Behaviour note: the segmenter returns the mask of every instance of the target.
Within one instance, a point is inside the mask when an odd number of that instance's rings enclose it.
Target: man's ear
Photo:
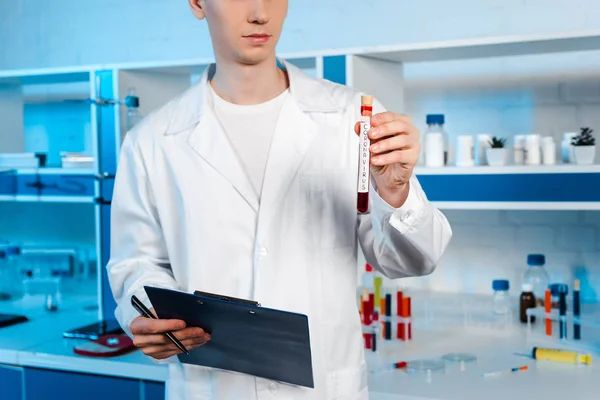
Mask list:
[[[195,17],[200,20],[204,19],[206,16],[204,10],[202,6],[202,0],[188,0],[189,2],[190,7]]]

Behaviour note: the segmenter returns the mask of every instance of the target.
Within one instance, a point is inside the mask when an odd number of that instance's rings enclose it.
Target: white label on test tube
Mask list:
[[[370,169],[370,141],[368,133],[371,127],[370,122],[370,116],[361,116],[359,120],[360,126],[360,148],[358,184],[358,188],[357,189],[359,193],[365,193],[369,191]]]

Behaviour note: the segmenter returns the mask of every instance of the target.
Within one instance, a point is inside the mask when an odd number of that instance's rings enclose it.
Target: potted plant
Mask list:
[[[489,141],[490,147],[486,148],[486,156],[488,165],[493,166],[505,166],[507,158],[507,154],[505,144],[507,140],[504,138],[499,138],[495,136]]]
[[[593,130],[584,126],[579,134],[572,139],[571,144],[574,146],[573,151],[574,157],[576,164],[581,165],[586,165],[593,164],[595,156],[596,151],[595,144],[595,139],[592,135]]]

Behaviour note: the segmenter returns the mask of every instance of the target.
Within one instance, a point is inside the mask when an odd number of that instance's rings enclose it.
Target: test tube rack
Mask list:
[[[360,311],[365,349],[376,352],[381,342],[389,342],[393,340],[405,342],[412,340],[413,334],[412,326],[411,297],[406,295],[400,290],[383,289],[383,277],[376,275],[373,268],[367,264],[365,270],[366,274],[363,280],[366,284],[359,296]]]

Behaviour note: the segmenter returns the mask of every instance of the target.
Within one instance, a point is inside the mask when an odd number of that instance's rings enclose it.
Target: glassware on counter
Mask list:
[[[510,311],[510,305],[509,290],[510,286],[508,280],[493,280],[492,287],[494,291],[493,298],[493,313],[501,315],[508,314]]]
[[[542,254],[529,254],[527,260],[528,268],[524,275],[523,283],[528,283],[532,285],[533,293],[536,299],[536,304],[539,306],[544,306],[544,301],[545,291],[548,287],[549,283],[549,276],[544,267],[545,263],[545,256]]]
[[[19,259],[21,251],[19,246],[13,243],[6,241],[0,241],[0,301],[15,300],[21,296],[21,287],[19,275]]]

